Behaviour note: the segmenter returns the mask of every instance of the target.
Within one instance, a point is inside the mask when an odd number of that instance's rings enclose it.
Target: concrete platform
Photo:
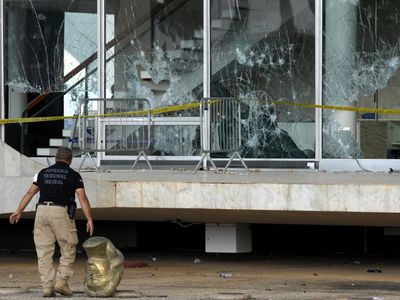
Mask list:
[[[229,171],[225,173],[216,173],[212,171],[200,171],[194,175],[192,168],[175,168],[158,170],[139,169],[135,170],[107,169],[97,173],[82,170],[82,174],[93,209],[95,218],[109,220],[161,221],[178,220],[190,222],[306,224],[364,225],[371,226],[400,226],[400,202],[397,197],[400,193],[400,173],[376,172],[329,172],[314,170],[280,170],[274,169],[245,171],[241,170]],[[21,198],[31,183],[33,175],[44,166],[18,153],[3,143],[0,148],[0,187],[5,199],[0,205],[0,216],[5,217],[15,210]],[[28,207],[26,217],[33,217],[34,201]]]
[[[225,173],[206,172],[204,171],[193,174],[191,169],[149,171],[145,169],[135,171],[109,170],[102,173],[82,172],[82,176],[87,180],[94,180],[98,182],[112,182],[116,190],[115,206],[111,209],[97,211],[98,217],[105,219],[117,218],[127,220],[156,220],[161,221],[178,219],[188,222],[260,223],[293,224],[329,224],[383,226],[400,226],[398,215],[400,207],[395,199],[399,189],[400,176],[396,173],[332,173],[313,170],[261,170],[248,172],[240,171],[229,171]]]

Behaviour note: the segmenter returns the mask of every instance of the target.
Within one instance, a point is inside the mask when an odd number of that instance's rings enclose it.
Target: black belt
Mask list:
[[[42,205],[55,206],[66,207],[66,205],[59,204],[49,201],[42,201],[44,202],[39,202],[38,205]]]

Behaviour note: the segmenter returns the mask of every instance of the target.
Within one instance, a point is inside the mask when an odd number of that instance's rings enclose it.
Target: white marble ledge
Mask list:
[[[186,183],[164,182],[160,183],[154,182],[121,182],[116,184],[116,207],[164,208],[217,209],[296,211],[352,212],[375,212],[396,213],[400,212],[400,205],[398,199],[400,192],[400,186],[368,185],[321,185],[299,184],[232,184]]]

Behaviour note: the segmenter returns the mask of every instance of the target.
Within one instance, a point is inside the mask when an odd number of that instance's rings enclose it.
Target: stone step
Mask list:
[[[213,19],[215,20],[211,20],[211,29],[222,29],[226,30],[229,29],[230,25],[231,25],[231,21],[227,19]]]
[[[203,29],[198,29],[194,30],[194,38],[197,39],[203,39]]]
[[[181,58],[182,54],[182,51],[177,49],[172,49],[174,50],[168,50],[166,51],[167,55],[168,58],[173,59],[177,59]]]
[[[37,156],[55,156],[57,149],[58,148],[37,148]]]
[[[237,14],[237,10],[232,8],[233,9],[226,9],[221,11],[221,18],[224,19],[234,19],[236,18],[238,13]]]
[[[49,141],[49,146],[52,147],[68,147],[70,143],[70,138],[68,137],[64,138],[50,138]],[[72,141],[72,145],[75,149],[78,142],[78,138],[73,138]]]
[[[37,156],[51,156],[49,157],[55,156],[56,152],[58,148],[52,148],[48,147],[50,148],[37,148]],[[72,148],[73,156],[76,156],[83,152],[81,150],[77,148]]]
[[[195,46],[195,41],[193,40],[181,40],[180,43],[180,48],[183,49],[193,49]]]
[[[144,81],[140,84],[152,90],[153,91],[157,91],[166,92],[170,86],[170,85],[169,81],[161,81],[160,83],[156,84],[151,81]]]
[[[62,136],[65,137],[70,137],[72,132],[72,130],[70,129],[63,129],[62,132]]]
[[[50,138],[49,141],[49,146],[52,147],[67,147],[69,143],[69,139],[67,138]]]
[[[151,80],[152,78],[151,76],[147,71],[143,70],[141,71],[140,72],[140,79],[143,80]]]

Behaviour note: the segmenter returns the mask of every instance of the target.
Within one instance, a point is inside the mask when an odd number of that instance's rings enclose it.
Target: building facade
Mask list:
[[[400,36],[398,12],[400,2],[393,0],[295,0],[153,0],[119,1],[109,0],[87,1],[24,1],[2,0],[1,5],[2,26],[1,39],[2,58],[0,62],[3,85],[1,93],[1,119],[18,118],[25,116],[70,116],[76,114],[83,100],[98,98],[147,99],[151,108],[160,110],[152,118],[152,136],[148,154],[155,159],[170,160],[190,160],[199,156],[201,147],[210,142],[213,132],[203,135],[199,128],[210,121],[196,109],[186,109],[185,105],[206,98],[235,98],[241,104],[241,155],[255,167],[262,167],[267,161],[290,162],[317,162],[320,166],[344,163],[359,168],[396,166],[396,159],[400,154],[400,126],[398,114]],[[49,146],[49,138],[62,136],[62,129],[72,129],[74,120],[66,119],[48,123],[13,124],[1,125],[1,137],[9,144],[29,156],[38,156],[37,148]],[[96,149],[112,149],[118,146],[118,137],[131,138],[139,127],[133,124],[118,128],[99,121],[96,134],[101,142],[114,134],[113,142],[94,145]],[[133,153],[98,152],[98,160],[125,159]],[[93,114],[104,113],[104,106],[94,102],[86,108]],[[182,107],[170,112],[161,109],[178,105]]]
[[[307,170],[241,173],[237,176],[208,172],[191,176],[186,173],[139,172],[83,174],[97,220],[130,221],[126,229],[134,241],[123,246],[136,246],[136,228],[140,233],[141,222],[167,222],[172,226],[185,222],[200,224],[205,231],[207,252],[247,252],[251,250],[250,224],[299,224],[377,227],[388,229],[399,226],[398,186],[400,146],[400,112],[398,108],[400,52],[399,1],[393,0],[63,0],[0,0],[0,6],[0,124],[0,189],[6,194],[0,212],[0,217],[4,219],[13,211],[37,171],[44,166],[24,157],[52,156],[51,146],[67,145],[95,156],[95,164],[136,159],[143,149],[153,165],[160,161],[169,163],[182,162],[196,164],[203,153],[211,152],[216,162],[226,164],[232,151],[237,151],[250,168],[294,167],[336,171],[394,171],[389,174],[363,173],[332,173]],[[24,117],[40,117],[49,122],[21,123]],[[27,209],[28,216],[33,217],[33,203]],[[367,240],[367,229],[360,234]],[[5,119],[16,119],[7,125]]]

